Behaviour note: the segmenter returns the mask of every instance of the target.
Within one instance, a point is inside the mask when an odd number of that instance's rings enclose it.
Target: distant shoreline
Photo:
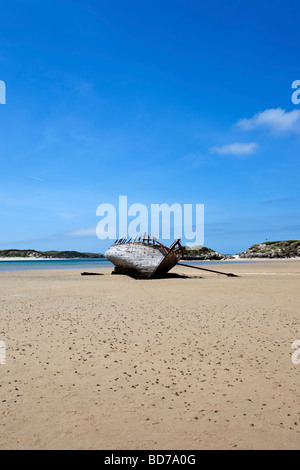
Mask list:
[[[216,260],[212,259],[202,259],[196,258],[192,259],[192,258],[187,259],[183,258],[182,260],[187,262],[191,261],[196,262],[221,262],[219,261],[225,262],[227,261],[232,263],[236,261],[240,262],[245,261],[243,262],[256,261],[254,262],[261,261],[275,261],[286,260],[293,261],[300,260],[300,257],[284,257],[272,258],[264,257],[250,258],[240,257],[237,255],[233,255],[235,257]],[[41,258],[19,257],[8,257],[6,258],[0,258],[0,262],[12,262],[35,261],[53,261],[51,262],[60,261],[73,261],[77,260],[88,261],[93,260],[97,261],[102,260],[108,260],[104,257],[94,258]]]
[[[234,254],[223,254],[212,249],[204,246],[183,247],[184,255],[183,260],[188,261],[239,261],[248,260],[257,261],[274,259],[275,260],[286,259],[291,260],[296,259],[300,259],[300,240],[287,240],[283,241],[268,241],[250,246],[246,251]],[[73,251],[57,251],[53,250],[47,251],[40,251],[29,249],[22,250],[18,249],[10,249],[8,250],[0,250],[0,262],[15,261],[21,262],[24,261],[42,261],[55,260],[59,261],[68,260],[86,260],[91,259],[96,260],[105,259],[104,255],[100,253],[94,253]]]
[[[86,261],[89,260],[100,260],[107,259],[103,257],[95,258],[49,258],[21,257],[4,257],[0,258],[0,262],[19,261],[17,262],[26,261],[63,261],[82,260]]]

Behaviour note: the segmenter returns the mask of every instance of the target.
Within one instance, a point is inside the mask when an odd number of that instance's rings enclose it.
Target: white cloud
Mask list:
[[[274,133],[300,133],[300,110],[295,110],[288,112],[286,110],[279,108],[275,109],[268,109],[262,112],[256,113],[252,118],[248,119],[242,119],[238,121],[237,126],[242,129],[247,131],[251,130],[260,129],[264,129],[270,131]]]
[[[240,143],[236,142],[231,144],[220,146],[215,146],[210,149],[211,152],[214,153],[221,155],[226,155],[243,156],[252,154],[257,150],[258,146],[256,143]]]

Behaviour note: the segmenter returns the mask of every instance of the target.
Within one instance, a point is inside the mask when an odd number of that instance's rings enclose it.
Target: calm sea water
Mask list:
[[[100,258],[98,259],[75,259],[53,260],[35,260],[13,261],[0,261],[0,271],[17,271],[32,270],[65,269],[87,269],[112,268],[113,266],[111,262],[104,258]]]
[[[35,260],[13,261],[0,261],[0,271],[14,271],[37,270],[60,269],[78,269],[82,270],[87,269],[113,268],[113,264],[105,258],[101,258],[97,259],[76,259],[54,260]],[[182,261],[187,264],[207,265],[211,266],[221,264],[231,264],[244,263],[249,261]]]

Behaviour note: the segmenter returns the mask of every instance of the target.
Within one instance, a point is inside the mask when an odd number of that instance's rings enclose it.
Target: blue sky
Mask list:
[[[292,102],[292,82],[300,79],[300,54],[299,3],[295,1],[231,1],[161,0],[65,1],[13,0],[1,6],[0,51],[0,79],[6,83],[6,105],[0,105],[0,249],[21,248],[72,250],[103,252],[111,242],[99,240],[95,234],[97,206],[103,203],[117,204],[119,195],[127,195],[129,204],[173,203],[205,204],[205,245],[222,252],[235,253],[246,249],[251,244],[269,240],[299,238],[299,188],[300,106]]]

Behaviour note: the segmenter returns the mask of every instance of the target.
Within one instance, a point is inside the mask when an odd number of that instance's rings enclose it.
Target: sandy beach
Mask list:
[[[224,265],[216,269],[239,274],[237,279],[176,266],[173,276],[158,280],[135,280],[125,276],[112,276],[110,269],[97,270],[100,276],[81,276],[79,270],[63,270],[0,272],[0,340],[6,344],[6,364],[0,364],[0,449],[288,449],[300,449],[300,366],[292,363],[292,343],[300,337],[299,311],[300,307],[300,260],[270,261]]]

